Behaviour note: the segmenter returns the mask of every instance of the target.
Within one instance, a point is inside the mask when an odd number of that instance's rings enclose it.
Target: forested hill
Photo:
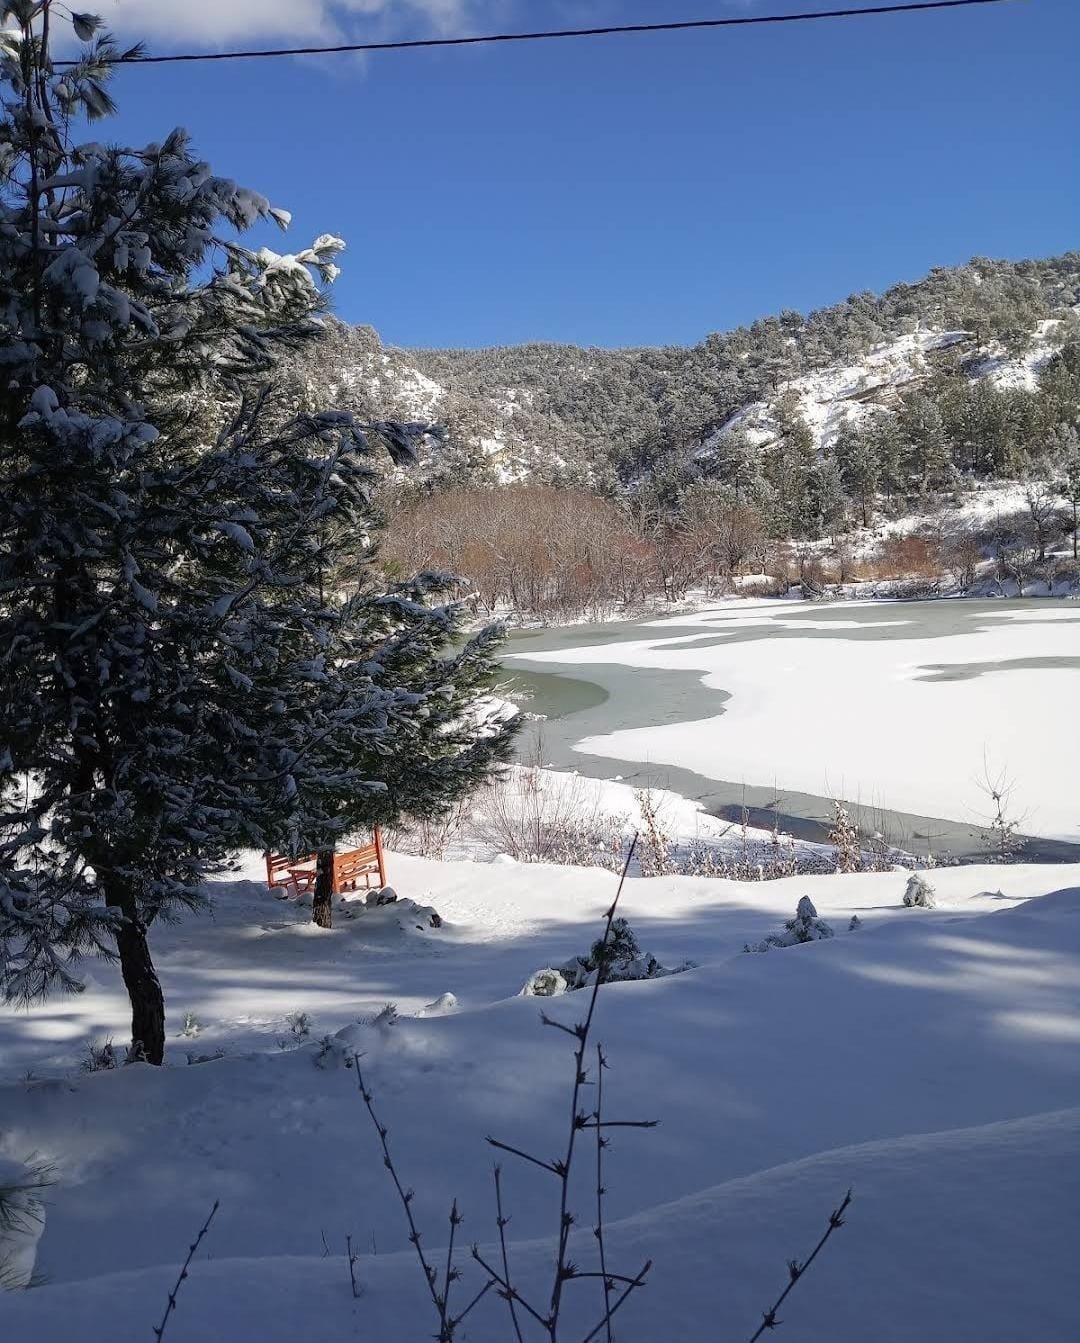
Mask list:
[[[609,350],[548,344],[442,351],[384,349],[374,330],[333,324],[327,342],[304,377],[366,413],[388,417],[437,419],[447,427],[447,441],[427,465],[434,478],[504,481],[532,477],[617,494],[652,494],[661,509],[675,505],[685,487],[703,479],[755,494],[789,536],[826,524],[821,497],[856,490],[848,457],[871,454],[874,491],[900,494],[944,488],[953,470],[1008,476],[1075,412],[1080,292],[1080,251],[1058,257],[1017,262],[977,259],[959,268],[937,268],[918,283],[896,285],[881,296],[863,293],[805,316],[790,310],[685,347]],[[793,497],[785,485],[794,475],[803,478]],[[1054,392],[1048,401],[1044,385],[1048,368]]]

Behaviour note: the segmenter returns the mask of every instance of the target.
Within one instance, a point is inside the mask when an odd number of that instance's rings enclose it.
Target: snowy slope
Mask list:
[[[1080,869],[1020,866],[934,872],[938,910],[903,909],[904,873],[794,879],[761,885],[679,878],[629,881],[624,910],[645,946],[669,965],[690,956],[700,968],[660,981],[605,987],[597,1031],[613,1064],[606,1083],[608,1114],[661,1119],[660,1129],[619,1135],[609,1159],[611,1243],[623,1269],[654,1257],[656,1279],[621,1321],[620,1340],[747,1336],[785,1276],[784,1259],[808,1251],[845,1188],[856,1189],[849,1221],[784,1311],[791,1338],[846,1343],[873,1338],[1012,1342],[1028,1329],[1063,1342],[1080,1328],[1080,1306],[1068,1289],[1071,1250],[1080,1232]],[[363,1338],[385,1343],[432,1333],[400,1216],[343,1052],[358,1050],[430,1246],[441,1244],[450,1198],[463,1200],[466,1240],[492,1237],[489,1133],[547,1154],[563,1126],[570,1067],[566,1037],[540,1027],[536,1002],[515,995],[530,970],[588,946],[616,879],[602,871],[390,858],[395,889],[441,911],[445,927],[421,932],[361,913],[325,935],[259,888],[256,858],[241,879],[217,885],[216,915],[153,931],[170,1012],[169,1066],[80,1075],[72,1066],[82,1038],[122,1032],[124,1010],[113,970],[101,965],[83,997],[0,1018],[0,1154],[48,1159],[56,1174],[38,1263],[50,1286],[0,1297],[0,1337],[68,1339],[75,1317],[83,1343],[149,1335],[185,1249],[216,1197],[222,1205],[168,1330],[170,1342]],[[553,1208],[546,1177],[505,1159],[513,1251],[522,1283],[536,1283],[548,1260]],[[806,891],[838,932],[835,939],[758,956],[739,949],[779,925]],[[314,1038],[346,1028],[345,1042],[317,1067],[317,1043],[293,1044],[286,1016],[308,1010]],[[470,1320],[469,1340],[507,1339],[497,1301]],[[363,1294],[354,1302],[342,1253],[346,1233],[366,1252],[358,1268]],[[364,1024],[390,998],[404,1014],[393,1027]],[[459,999],[450,1014],[415,1015],[444,991]],[[564,1023],[581,1011],[572,994],[550,1005]],[[184,1011],[204,1023],[197,1039],[179,1037]],[[222,1049],[222,1059],[186,1066],[184,1053]],[[574,1196],[588,1228],[589,1171]],[[579,1257],[593,1253],[583,1229]]]
[[[972,341],[968,332],[924,329],[880,345],[857,362],[838,364],[779,384],[775,397],[749,405],[730,418],[702,443],[701,453],[708,454],[723,433],[738,430],[745,432],[754,444],[773,442],[778,432],[776,406],[782,399],[791,398],[808,426],[819,449],[831,446],[846,418],[857,422],[874,409],[894,409],[901,394],[918,388],[932,370],[932,354]],[[999,388],[1036,389],[1038,374],[1060,346],[1058,320],[1039,322],[1030,350],[1015,359],[994,345],[972,366],[971,377],[988,377]]]
[[[786,1279],[785,1259],[807,1254],[848,1181],[857,1191],[850,1218],[784,1309],[785,1336],[798,1340],[878,1340],[882,1343],[1012,1343],[1033,1335],[1066,1343],[1080,1326],[1076,1308],[1073,1249],[1080,1231],[1075,1173],[1080,1167],[1080,1108],[1005,1123],[845,1148],[722,1185],[609,1226],[608,1241],[613,1262],[632,1271],[654,1256],[649,1285],[622,1317],[618,1337],[627,1343],[747,1337]],[[353,1300],[345,1262],[337,1245],[329,1257],[217,1258],[198,1263],[184,1289],[168,1336],[176,1343],[257,1339],[261,1343],[324,1343],[356,1336],[378,1343],[430,1337],[433,1318],[411,1252],[364,1254],[356,1268],[362,1296]],[[39,1343],[67,1341],[74,1318],[86,1343],[144,1337],[158,1319],[177,1270],[168,1266],[53,1287],[0,1304],[0,1317],[17,1337],[32,1337]],[[513,1247],[516,1282],[540,1297],[549,1273],[550,1247],[535,1242]],[[467,1337],[474,1343],[505,1343],[510,1325],[497,1304],[470,1319]],[[571,1311],[586,1331],[597,1319],[595,1300]],[[469,1268],[459,1298],[465,1302],[479,1281]],[[573,1252],[584,1257],[591,1235],[577,1233]],[[499,1252],[485,1240],[485,1258]]]

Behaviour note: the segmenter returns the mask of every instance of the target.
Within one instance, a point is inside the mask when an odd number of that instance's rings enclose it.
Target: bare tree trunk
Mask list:
[[[165,1043],[165,1011],[162,989],[151,958],[145,926],[138,914],[135,893],[127,882],[110,875],[103,881],[107,907],[119,910],[124,920],[116,929],[115,937],[122,975],[132,1009],[132,1047],[134,1054],[159,1067],[163,1063]]]
[[[313,896],[312,913],[312,921],[318,926],[328,929],[332,927],[333,863],[334,855],[333,850],[321,851],[317,854],[316,869],[316,878]]]

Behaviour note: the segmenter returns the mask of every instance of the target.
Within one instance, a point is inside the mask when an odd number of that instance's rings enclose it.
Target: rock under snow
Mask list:
[[[525,996],[552,996],[593,985],[599,970],[603,966],[603,982],[620,982],[663,977],[693,968],[691,961],[670,969],[662,966],[655,956],[640,951],[635,936],[625,918],[616,918],[612,923],[608,940],[598,939],[586,957],[575,957],[556,967],[546,967],[531,975],[520,992]]]
[[[934,888],[920,873],[913,873],[908,880],[902,901],[906,907],[913,907],[934,908],[936,904]]]

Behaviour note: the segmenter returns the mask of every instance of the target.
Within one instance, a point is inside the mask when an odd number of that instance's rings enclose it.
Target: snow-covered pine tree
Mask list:
[[[496,670],[494,655],[503,631],[495,625],[466,640],[463,631],[467,605],[450,599],[458,582],[446,574],[424,573],[387,591],[370,563],[352,593],[339,587],[336,550],[357,566],[357,541],[348,542],[350,509],[323,518],[323,540],[309,610],[320,612],[321,622],[306,625],[307,648],[295,646],[292,664],[300,671],[286,686],[275,671],[271,676],[262,763],[252,784],[263,796],[265,847],[300,854],[318,854],[312,918],[320,926],[331,927],[333,854],[336,842],[361,828],[394,823],[407,816],[436,816],[482,781],[494,764],[507,759],[516,726],[486,694]],[[370,539],[372,518],[362,518]]]
[[[834,447],[834,454],[841,476],[843,487],[858,510],[861,525],[865,528],[869,526],[872,518],[880,477],[880,467],[871,437],[865,433],[857,423],[849,417],[842,422]]]
[[[56,984],[78,989],[75,961],[89,949],[118,957],[132,1006],[132,1040],[152,1063],[163,1059],[165,1007],[146,938],[155,917],[202,901],[201,878],[229,852],[290,832],[305,841],[341,796],[363,793],[436,800],[505,750],[506,729],[483,730],[468,713],[491,654],[490,634],[447,663],[393,655],[410,630],[428,651],[455,632],[454,614],[415,599],[440,585],[422,579],[416,593],[385,595],[380,624],[361,638],[364,620],[379,611],[373,582],[350,607],[350,644],[342,641],[339,603],[313,600],[313,575],[325,570],[325,519],[366,510],[372,438],[345,413],[290,415],[265,388],[279,352],[318,335],[319,281],[333,280],[340,241],[326,236],[293,257],[243,248],[233,235],[260,220],[288,221],[263,198],[211,173],[179,131],[141,150],[77,143],[77,121],[112,111],[105,83],[121,54],[91,15],[71,16],[84,51],[75,66],[54,68],[48,50],[52,0],[0,5],[0,163],[0,425],[0,974],[6,996],[32,999]],[[393,762],[434,719],[446,740],[429,750],[430,776]],[[409,456],[409,434],[388,424],[375,435],[400,458]],[[343,656],[362,644],[371,654],[367,668]],[[216,437],[200,405],[220,403]],[[339,747],[361,739],[370,747],[359,757]]]

